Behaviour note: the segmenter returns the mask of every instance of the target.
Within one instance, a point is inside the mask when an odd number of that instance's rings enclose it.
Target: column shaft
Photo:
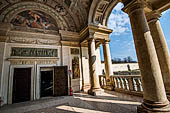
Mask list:
[[[170,94],[170,59],[169,50],[163,33],[159,20],[159,17],[162,15],[158,12],[152,12],[147,15],[147,19],[149,24],[150,29],[153,39],[155,47],[157,53],[160,66],[162,74],[165,87],[166,91],[166,92]]]
[[[167,106],[169,105],[169,101],[167,99],[163,82],[160,68],[156,52],[150,31],[144,12],[143,8],[143,4],[139,1],[132,2],[134,3],[131,3],[125,6],[123,10],[129,14],[133,35],[134,40],[135,44],[138,61],[141,73],[142,82],[143,92],[143,96],[144,100],[142,106],[142,108],[146,110],[147,111],[155,111],[155,113],[157,113],[163,109],[163,107]],[[162,111],[167,111],[169,110],[165,109]]]
[[[96,55],[95,44],[95,40],[94,39],[90,39],[89,41],[88,39],[88,44],[89,56],[89,60],[90,74],[91,86],[91,90],[98,89],[100,89],[99,78],[96,72]]]
[[[105,70],[106,77],[106,81],[110,81],[110,75],[113,75],[112,66],[111,57],[110,52],[109,41],[105,41],[103,44],[103,50],[104,56]]]

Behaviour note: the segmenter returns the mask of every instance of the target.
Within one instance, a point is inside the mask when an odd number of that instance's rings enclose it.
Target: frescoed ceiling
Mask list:
[[[107,21],[111,11],[115,6],[117,3],[121,1],[125,4],[130,2],[134,0],[0,0],[0,22],[7,23],[11,23],[16,26],[27,27],[30,28],[35,28],[44,29],[48,30],[47,26],[51,26],[49,28],[53,30],[62,30],[66,31],[79,32],[89,24],[91,24],[107,26]],[[170,5],[169,0],[138,0],[144,2],[147,8],[146,8],[148,12],[155,10],[163,11],[169,8]],[[18,17],[20,17],[20,24],[16,24]],[[27,13],[27,17],[23,17],[25,11]],[[33,12],[33,15],[29,14],[29,10]],[[43,15],[47,15],[45,21]],[[37,17],[37,22],[35,25],[35,21]],[[55,25],[55,29],[51,28]],[[27,23],[23,23],[26,18],[25,22]],[[34,24],[33,22],[34,19]]]
[[[90,0],[1,0],[0,3],[0,21],[3,22],[11,23],[15,26],[19,26],[26,27],[35,28],[55,30],[56,29],[76,32],[79,31],[84,28],[87,24],[89,9],[91,3]]]

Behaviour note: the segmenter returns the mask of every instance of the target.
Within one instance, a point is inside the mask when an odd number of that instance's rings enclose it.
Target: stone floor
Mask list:
[[[98,96],[92,96],[82,93],[74,93],[74,96],[53,97],[44,98],[36,101],[32,101],[20,103],[13,104],[11,105],[7,105],[0,108],[0,113],[76,113],[74,112],[83,113],[136,113],[136,107],[141,104],[142,98],[134,96],[127,95],[115,92],[108,91],[104,91],[106,92]]]

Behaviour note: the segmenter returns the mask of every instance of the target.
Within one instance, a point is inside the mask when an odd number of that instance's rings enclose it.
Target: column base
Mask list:
[[[84,85],[83,87],[82,85],[82,90],[84,93],[88,93],[88,89],[89,91],[91,86],[89,85]]]
[[[114,85],[113,87],[112,83],[106,83],[107,85],[103,88],[110,91],[113,91],[114,89]]]
[[[102,95],[100,94],[104,93],[104,90],[100,88],[90,88],[92,89],[88,90],[88,94],[95,96]]]
[[[137,107],[137,113],[170,113],[170,105],[169,104],[163,107],[155,106],[157,107],[149,106],[149,107],[144,104],[143,104]]]

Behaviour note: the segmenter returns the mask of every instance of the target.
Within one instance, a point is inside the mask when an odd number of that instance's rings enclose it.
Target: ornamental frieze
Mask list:
[[[24,48],[16,47],[12,47],[11,50],[11,56],[20,57],[58,57],[58,49],[53,49],[39,48]]]

